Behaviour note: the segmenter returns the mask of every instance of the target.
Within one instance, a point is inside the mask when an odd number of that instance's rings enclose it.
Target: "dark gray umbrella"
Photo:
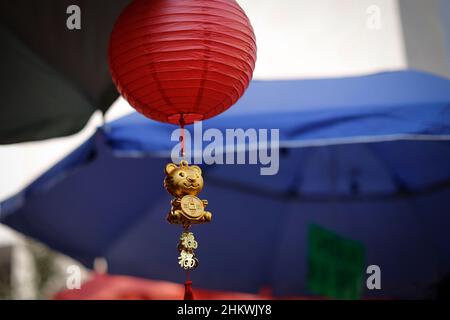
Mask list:
[[[4,144],[38,140],[72,134],[82,129],[95,110],[106,111],[118,95],[113,85],[108,71],[107,58],[108,40],[114,21],[130,0],[117,0],[113,1],[103,0],[90,1],[86,0],[50,0],[32,1],[26,0],[1,0],[0,5],[0,89],[1,96],[0,111],[0,144]],[[69,5],[78,5],[81,10],[81,30],[69,30],[65,24],[70,15],[66,12]]]

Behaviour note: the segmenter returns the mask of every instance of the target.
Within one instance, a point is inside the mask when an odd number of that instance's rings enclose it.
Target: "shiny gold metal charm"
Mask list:
[[[164,182],[164,186],[169,193],[175,197],[171,202],[172,207],[167,217],[168,221],[173,224],[180,224],[187,228],[192,224],[197,224],[211,221],[212,216],[211,212],[204,210],[208,204],[208,200],[200,200],[197,196],[201,191],[203,187],[203,180],[201,168],[193,164],[191,166],[183,159],[178,167],[175,163],[170,163],[166,165],[165,172],[166,176]]]
[[[180,254],[179,258],[178,256],[179,263],[182,268],[186,270],[194,269],[198,264],[198,259],[194,257],[194,255],[195,254],[184,251],[183,250]]]
[[[192,269],[198,266],[198,260],[195,256],[194,250],[198,248],[198,244],[192,232],[185,231],[181,234],[179,243],[178,248],[180,255],[178,259],[180,265],[183,269],[188,270]]]
[[[169,193],[175,197],[171,202],[171,209],[167,216],[167,220],[172,224],[179,224],[183,226],[184,230],[180,237],[180,241],[178,245],[178,250],[180,254],[178,264],[187,271],[197,267],[199,263],[194,251],[199,246],[193,234],[189,229],[192,224],[199,224],[211,221],[212,216],[211,212],[204,210],[208,204],[208,200],[200,200],[197,196],[201,191],[204,185],[201,168],[195,165],[189,165],[187,161],[182,160],[179,166],[173,163],[166,164],[164,186]]]
[[[204,203],[200,199],[195,196],[189,195],[187,195],[182,198],[180,202],[180,206],[184,216],[190,218],[188,219],[196,220],[201,219],[204,215],[204,207],[205,207]]]
[[[198,244],[192,232],[184,231],[180,237],[179,250],[180,251],[184,250],[191,251],[192,251],[198,248]]]

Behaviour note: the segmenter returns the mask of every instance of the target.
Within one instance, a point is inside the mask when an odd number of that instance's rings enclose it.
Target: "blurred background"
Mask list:
[[[258,57],[254,80],[312,79],[331,78],[366,75],[379,72],[412,69],[424,71],[448,78],[450,74],[450,1],[445,0],[283,0],[238,0],[252,22],[257,37]],[[49,299],[66,286],[68,266],[79,265],[83,280],[89,279],[89,272],[79,263],[19,234],[3,224],[0,228],[0,299]],[[132,108],[122,99],[118,98],[104,116],[100,111],[94,112],[80,132],[64,137],[48,139],[41,141],[6,144],[0,146],[0,201],[15,194],[72,151],[94,133],[97,127],[105,121],[110,121],[132,112]],[[0,17],[0,26],[5,29],[16,31],[7,17],[15,4],[11,1],[3,1]],[[32,10],[32,1],[19,1],[21,11]],[[90,15],[83,7],[88,1],[70,1],[80,6],[83,15]],[[61,25],[55,23],[46,27],[65,30],[65,25]],[[52,10],[52,14],[60,15],[63,20],[68,17],[65,11],[57,12]],[[74,54],[84,56],[82,48],[73,47]],[[48,34],[35,33],[37,42]],[[81,32],[90,32],[89,28],[82,27]],[[43,21],[36,19],[33,23],[39,24]],[[19,15],[16,19],[27,19]],[[122,1],[121,8],[128,1]],[[96,13],[98,18],[102,11]]]

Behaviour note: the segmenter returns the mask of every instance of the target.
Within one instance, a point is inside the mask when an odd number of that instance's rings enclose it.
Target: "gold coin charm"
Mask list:
[[[181,209],[184,215],[189,219],[196,220],[201,219],[204,213],[204,205],[202,201],[198,198],[196,196],[188,195],[187,195],[182,198],[181,199]]]

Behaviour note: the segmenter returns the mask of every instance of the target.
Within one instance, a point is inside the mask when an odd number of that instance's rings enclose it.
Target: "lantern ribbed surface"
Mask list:
[[[223,112],[235,103],[244,93],[252,77],[256,59],[256,40],[250,21],[237,3],[233,0],[134,0],[117,19],[110,39],[109,58],[110,68],[113,80],[122,96],[139,112],[154,120],[176,124],[190,124],[196,121],[205,120]]]

